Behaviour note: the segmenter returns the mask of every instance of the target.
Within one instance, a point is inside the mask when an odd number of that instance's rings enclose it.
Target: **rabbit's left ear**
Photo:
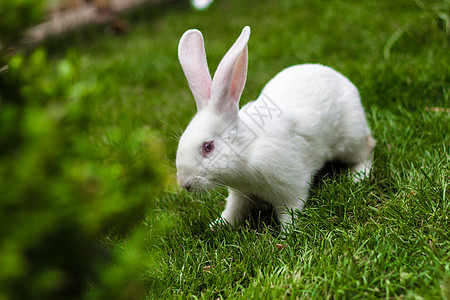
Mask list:
[[[211,84],[212,82],[208,67],[207,62],[203,37],[200,31],[193,29],[185,32],[179,42],[178,51],[179,60],[196,102],[198,112],[205,106],[209,100],[211,91]]]
[[[211,89],[211,104],[215,106],[220,113],[237,113],[239,110],[239,101],[246,81],[248,61],[248,49],[247,45],[250,34],[250,27],[246,26],[239,37],[221,61],[213,78]]]

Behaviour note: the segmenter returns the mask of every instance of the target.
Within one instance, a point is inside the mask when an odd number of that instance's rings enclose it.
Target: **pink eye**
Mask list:
[[[202,146],[202,153],[204,157],[205,157],[214,150],[215,146],[214,145],[214,141],[206,141],[208,142],[204,142]]]

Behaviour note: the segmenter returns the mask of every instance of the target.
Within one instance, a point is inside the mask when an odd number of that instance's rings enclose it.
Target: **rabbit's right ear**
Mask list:
[[[248,57],[248,49],[247,45],[250,35],[250,26],[245,26],[237,40],[222,59],[217,69],[213,79],[211,90],[211,104],[215,106],[220,113],[225,114],[230,114],[235,116],[239,110],[239,101],[245,85],[247,75]]]
[[[192,92],[197,106],[197,110],[200,111],[207,103],[211,95],[211,86],[212,82],[207,63],[205,50],[202,33],[194,28],[185,32],[180,40],[178,48],[178,54],[179,60]]]

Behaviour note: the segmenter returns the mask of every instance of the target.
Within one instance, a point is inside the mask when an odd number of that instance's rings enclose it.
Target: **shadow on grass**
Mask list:
[[[254,208],[240,224],[240,225],[234,228],[226,227],[220,228],[220,233],[210,230],[209,225],[209,220],[213,220],[219,217],[221,212],[208,207],[209,215],[202,219],[192,220],[185,220],[185,225],[190,228],[191,234],[202,240],[207,240],[218,236],[222,236],[226,238],[229,234],[233,235],[236,231],[241,232],[253,231],[256,233],[262,233],[266,232],[270,233],[274,238],[281,234],[281,228],[273,207],[267,203],[263,203],[260,207]],[[317,204],[312,198],[319,192],[324,181],[332,181],[339,182],[342,176],[348,176],[349,166],[341,162],[333,161],[326,164],[316,175],[311,186],[310,192],[310,196],[306,204],[305,210]],[[308,217],[303,216],[305,212],[294,212],[295,218]]]

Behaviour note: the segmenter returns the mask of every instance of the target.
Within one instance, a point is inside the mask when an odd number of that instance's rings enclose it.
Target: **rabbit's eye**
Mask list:
[[[213,151],[215,147],[214,145],[214,141],[206,141],[208,142],[204,142],[202,146],[202,153],[205,158],[209,153]]]

